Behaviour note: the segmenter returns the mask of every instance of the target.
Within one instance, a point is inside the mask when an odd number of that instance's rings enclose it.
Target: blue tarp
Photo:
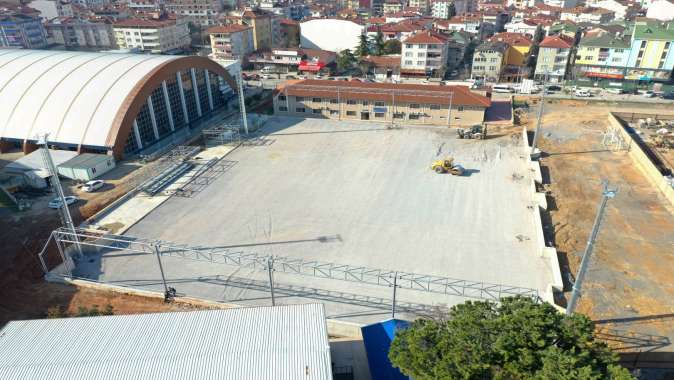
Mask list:
[[[388,352],[395,335],[396,330],[408,328],[409,322],[402,320],[390,319],[385,321],[365,326],[361,328],[371,374],[373,380],[394,380],[398,379],[405,380],[410,378],[403,375],[398,369],[394,368],[388,358]]]

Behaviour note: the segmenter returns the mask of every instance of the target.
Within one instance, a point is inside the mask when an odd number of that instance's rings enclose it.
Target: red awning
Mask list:
[[[298,70],[303,71],[317,72],[319,71],[326,66],[325,63],[318,61],[320,62],[315,62],[301,61],[298,67]]]

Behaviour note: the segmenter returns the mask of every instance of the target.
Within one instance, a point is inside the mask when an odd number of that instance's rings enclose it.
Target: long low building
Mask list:
[[[63,149],[110,154],[119,159],[125,154],[140,153],[173,141],[181,133],[183,137],[194,122],[225,106],[236,84],[227,71],[220,65],[204,57],[62,51],[22,50],[0,50],[0,152],[20,147],[27,153],[34,150],[39,136],[47,134],[50,145]]]
[[[279,87],[274,94],[274,112],[279,115],[326,118],[342,120],[367,120],[394,123],[426,124],[435,125],[471,125],[483,122],[486,109],[491,106],[491,101],[488,97],[472,92],[466,86],[450,86],[374,83],[321,80],[303,80],[301,81],[290,81]]]

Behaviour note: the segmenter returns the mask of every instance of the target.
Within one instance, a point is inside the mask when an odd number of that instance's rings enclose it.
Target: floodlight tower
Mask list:
[[[239,102],[239,106],[243,125],[245,134],[248,135],[248,125],[246,112],[244,88],[242,76],[242,65],[240,60],[239,65],[239,70],[236,76],[237,84],[238,88]]]

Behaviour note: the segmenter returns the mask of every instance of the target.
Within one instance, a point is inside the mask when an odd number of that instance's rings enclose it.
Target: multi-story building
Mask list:
[[[552,82],[560,82],[565,78],[567,70],[572,53],[574,41],[570,38],[564,35],[546,36],[539,45],[539,50],[536,67],[534,75],[537,80],[546,80]]]
[[[387,14],[400,12],[403,10],[403,6],[402,2],[395,0],[388,0],[383,3],[382,8],[384,14]]]
[[[451,13],[453,6],[453,2],[447,1],[437,1],[432,4],[431,13],[434,18],[448,19],[454,15]]]
[[[428,31],[423,31],[413,35],[402,41],[401,62],[401,74],[404,76],[429,76],[442,78],[447,67],[448,55],[448,42],[447,37],[439,33]]]
[[[116,42],[111,23],[107,19],[93,20],[64,17],[51,19],[46,25],[46,29],[48,34],[54,43],[72,48],[116,49]]]
[[[535,6],[537,1],[535,0],[507,0],[506,2],[506,6],[510,8],[511,7],[513,7],[517,9],[524,9],[531,8]]]
[[[195,24],[206,26],[217,25],[217,14],[222,11],[222,2],[218,0],[166,0],[163,7],[169,12],[174,13],[187,20]]]
[[[374,83],[334,81],[306,80],[299,82],[285,85],[276,90],[273,97],[274,111],[279,115],[327,118],[339,120],[366,120],[390,123],[421,124],[446,126],[471,125],[483,122],[486,109],[491,106],[490,98],[471,92],[467,86],[450,86]]]
[[[592,3],[591,5],[586,3],[586,5],[595,8],[601,8],[609,10],[614,12],[615,19],[619,19],[623,20],[628,19],[632,19],[636,15],[640,8],[634,4],[624,0],[600,0]],[[674,9],[674,5],[672,5],[673,11]]]
[[[191,42],[189,32],[187,20],[182,19],[160,18],[152,19],[129,19],[116,22],[113,26],[117,46],[120,48],[136,48],[146,52],[157,53],[166,53],[174,51],[179,51],[188,48]]]
[[[505,65],[509,47],[506,43],[498,41],[488,41],[476,47],[473,56],[473,60],[471,74],[472,79],[488,82],[498,82],[501,75],[502,69]]]
[[[572,8],[577,6],[578,2],[578,0],[543,0],[543,3],[550,6],[562,8]]]
[[[253,27],[254,45],[255,50],[265,49],[269,49],[273,46],[274,26],[273,20],[276,16],[268,12],[257,10],[252,10],[248,9],[243,12],[241,16],[243,23],[252,27]]]
[[[162,0],[156,1],[158,0],[128,0],[126,3],[127,8],[134,11],[143,12],[161,12],[164,3]]]
[[[482,31],[482,22],[480,17],[473,15],[466,15],[464,16],[455,16],[447,20],[438,20],[435,24],[436,29],[444,32],[455,31],[463,31],[474,34],[480,34]]]
[[[298,22],[290,19],[283,19],[279,21],[279,27],[280,33],[278,37],[275,41],[275,45],[278,47],[299,47],[300,39],[300,28]]]
[[[278,73],[293,71],[320,72],[329,72],[334,68],[336,57],[336,53],[322,50],[301,48],[275,48],[270,51],[259,52],[249,56],[248,61],[253,64],[256,68],[271,67]]]
[[[504,27],[506,32],[511,33],[525,34],[531,37],[535,35],[538,28],[538,24],[532,21],[528,20],[522,20],[522,21],[506,23]]]
[[[413,8],[415,8],[422,12],[428,12],[428,11],[430,7],[430,0],[408,0],[408,7]]]
[[[665,81],[670,79],[674,65],[674,52],[672,48],[674,43],[674,21],[663,23],[656,20],[642,19],[637,19],[633,30],[625,78],[629,80],[652,81]]]
[[[210,37],[211,53],[209,57],[216,61],[227,61],[231,60],[242,59],[249,54],[254,51],[253,39],[253,28],[246,25],[231,24],[233,25],[217,26],[206,30]]]
[[[616,36],[604,31],[599,32],[584,36],[580,41],[577,49],[574,67],[574,75],[575,79],[580,80],[587,78],[592,81],[611,80],[623,80],[630,53],[631,45],[629,36]]]
[[[0,46],[5,47],[34,49],[43,48],[47,46],[46,32],[39,18],[17,13],[12,13],[4,15],[0,15]]]
[[[576,23],[582,23],[601,24],[609,22],[615,18],[615,12],[602,8],[595,8],[575,7],[577,8],[566,9],[561,12],[560,20],[564,21],[567,20]]]
[[[508,49],[504,59],[504,64],[501,70],[500,77],[500,81],[512,82],[516,82],[529,77],[530,70],[527,64],[529,57],[531,48],[533,44],[532,40],[523,34],[511,33],[499,33],[491,37],[490,41],[498,41],[508,44]]]

